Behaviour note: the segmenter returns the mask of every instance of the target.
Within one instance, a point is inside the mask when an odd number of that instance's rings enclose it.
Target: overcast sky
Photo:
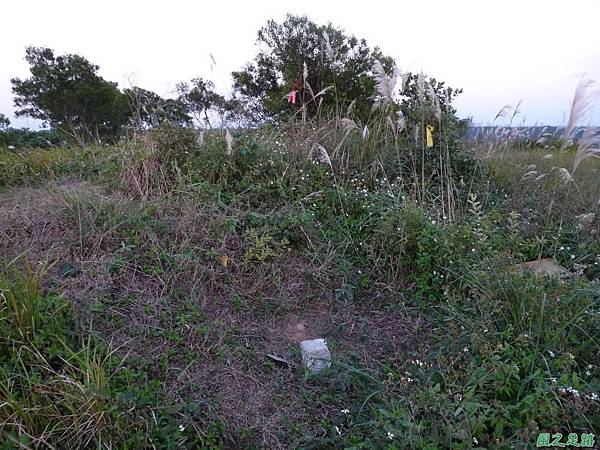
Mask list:
[[[132,1],[4,0],[0,5],[0,110],[18,126],[35,126],[35,121],[13,118],[10,78],[29,76],[24,54],[25,46],[47,46],[59,53],[79,53],[100,67],[100,75],[124,87],[135,84],[168,97],[177,82],[200,76],[213,80],[221,94],[229,92],[230,72],[239,68],[255,54],[256,31],[269,19],[281,20],[286,13],[305,14],[318,23],[332,23],[380,48],[395,59],[400,69],[427,73],[465,91],[456,102],[461,116],[472,116],[477,123],[491,122],[499,109],[506,104],[515,105],[520,99],[527,123],[563,124],[575,86],[583,74],[600,82],[600,0],[539,0],[438,1],[315,1],[311,0],[241,1]],[[218,65],[211,71],[211,53]],[[593,123],[600,124],[598,111]]]

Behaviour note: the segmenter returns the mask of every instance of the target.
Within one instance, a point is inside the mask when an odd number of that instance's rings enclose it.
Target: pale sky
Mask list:
[[[105,79],[118,82],[121,88],[134,84],[168,97],[177,82],[201,76],[212,80],[222,94],[230,91],[230,71],[239,69],[256,54],[256,31],[270,19],[281,20],[286,13],[305,14],[318,23],[330,22],[359,37],[364,37],[371,46],[378,45],[385,54],[394,57],[401,70],[420,71],[465,90],[456,102],[461,117],[473,116],[475,123],[489,123],[505,104],[515,105],[520,101],[528,124],[563,125],[575,87],[583,74],[600,82],[600,0],[493,0],[367,1],[363,2],[311,0],[241,1],[134,1],[4,0],[0,5],[0,110],[17,126],[35,126],[35,120],[14,119],[10,77],[28,77],[28,67],[24,59],[25,46],[48,46],[58,53],[78,53],[100,66],[100,73]],[[218,65],[211,71],[211,53]],[[594,124],[600,124],[600,113],[594,115]]]

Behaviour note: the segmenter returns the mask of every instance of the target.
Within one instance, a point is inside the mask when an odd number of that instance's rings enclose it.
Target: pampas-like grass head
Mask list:
[[[380,102],[385,106],[393,101],[394,93],[398,77],[400,77],[400,70],[395,66],[392,76],[388,77],[380,61],[376,60],[372,69],[376,92],[380,98]]]
[[[422,71],[418,75],[417,79],[418,93],[419,99],[422,103],[424,100],[425,80],[425,77]]]
[[[332,61],[334,57],[334,53],[330,43],[330,39],[328,34],[327,31],[323,31],[322,35],[323,37],[323,42],[325,50],[325,54],[328,60]]]
[[[578,84],[571,104],[568,121],[563,134],[563,143],[560,150],[563,150],[572,144],[575,129],[577,124],[582,122],[584,118],[586,118],[592,110],[594,101],[597,97],[598,93],[593,90],[595,83],[593,80],[582,78]]]
[[[562,181],[566,184],[571,183],[574,181],[571,175],[567,169],[565,168],[559,168],[558,171],[558,175],[561,181]]]
[[[229,157],[233,154],[234,140],[228,129],[226,129],[225,137],[226,143],[226,153]]]
[[[436,95],[435,91],[430,83],[426,83],[428,95],[433,103],[434,107],[434,112],[435,116],[438,121],[438,123],[441,119],[441,108],[438,96]]]
[[[315,144],[311,149],[309,154],[309,158],[314,158],[321,163],[325,163],[329,165],[330,169],[333,170],[332,163],[328,153],[324,147],[320,144]]]
[[[591,157],[600,158],[600,148],[594,128],[588,126],[583,135],[578,142],[576,155],[575,156],[573,168],[572,172],[574,173],[582,162]]]
[[[403,111],[399,111],[397,120],[396,125],[397,132],[400,132],[405,129],[406,125],[405,117],[404,116],[402,112]]]

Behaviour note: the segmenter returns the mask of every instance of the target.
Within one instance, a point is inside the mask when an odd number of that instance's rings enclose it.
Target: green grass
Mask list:
[[[104,147],[90,147],[83,149],[75,147],[65,148],[39,149],[16,152],[0,148],[0,189],[17,185],[41,183],[51,179],[71,178],[76,179],[86,178],[91,179],[101,178],[108,173],[114,173],[114,164],[119,164],[120,152],[114,148]]]
[[[16,209],[6,208],[1,250],[10,256],[29,250],[36,263],[18,259],[4,266],[0,280],[2,292],[0,431],[7,439],[3,447],[111,448],[317,448],[394,449],[531,448],[539,432],[598,432],[600,428],[599,306],[600,248],[598,160],[587,160],[577,170],[574,184],[561,181],[553,167],[572,167],[572,154],[526,149],[498,151],[475,160],[463,154],[452,161],[455,208],[450,218],[433,171],[425,201],[411,186],[413,174],[387,147],[365,164],[340,167],[308,160],[305,145],[274,129],[236,135],[236,153],[228,158],[221,138],[215,134],[200,149],[176,135],[178,145],[165,144],[157,151],[137,145],[0,154],[0,178],[6,194],[18,196],[22,185],[35,185],[50,214],[24,225]],[[332,369],[315,376],[302,371],[295,335],[301,322],[309,334],[327,338],[334,355]],[[513,273],[513,264],[550,256],[579,276],[563,281]],[[74,178],[99,184],[98,189],[77,190],[59,187]],[[295,366],[265,356],[277,353]],[[582,222],[581,215],[594,213],[593,221]],[[44,274],[37,262],[53,264]]]

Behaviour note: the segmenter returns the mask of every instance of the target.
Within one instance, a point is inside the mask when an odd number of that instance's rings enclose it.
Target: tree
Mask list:
[[[210,81],[203,80],[202,78],[193,78],[190,85],[184,82],[177,84],[177,90],[179,94],[179,100],[183,102],[196,121],[200,123],[203,121],[211,128],[211,125],[208,113],[212,108],[225,108],[226,104],[225,99],[214,91],[214,84]]]
[[[6,130],[10,125],[10,121],[5,115],[0,113],[0,130]]]
[[[126,89],[125,92],[134,115],[134,120],[137,120],[139,126],[149,128],[155,128],[166,122],[176,125],[182,126],[191,125],[191,120],[187,104],[181,98],[173,99],[164,99],[154,92],[135,86],[130,89]]]
[[[314,115],[319,109],[326,113],[344,112],[353,103],[355,115],[361,118],[367,117],[373,102],[374,82],[370,72],[374,62],[378,59],[387,70],[393,66],[392,59],[384,56],[378,48],[371,49],[364,39],[358,39],[329,24],[324,26],[318,25],[304,17],[288,15],[282,23],[271,21],[259,30],[257,40],[262,49],[251,63],[247,64],[241,71],[233,72],[234,86],[234,96],[243,102],[248,112],[260,121],[275,118],[285,118],[299,111],[303,104],[306,115]],[[293,90],[297,90],[295,103],[289,103],[286,95]],[[319,95],[326,88],[327,93]]]
[[[10,121],[5,115],[0,113],[0,131],[5,130],[10,126]]]
[[[127,121],[130,114],[126,96],[119,91],[116,84],[105,80],[98,75],[98,67],[81,56],[73,54],[55,56],[53,50],[46,48],[27,47],[25,60],[29,63],[32,76],[24,80],[17,78],[11,79],[12,90],[15,95],[14,103],[17,108],[16,115],[36,118],[72,137],[81,145],[88,141],[104,142],[116,140],[120,134],[121,128]]]

